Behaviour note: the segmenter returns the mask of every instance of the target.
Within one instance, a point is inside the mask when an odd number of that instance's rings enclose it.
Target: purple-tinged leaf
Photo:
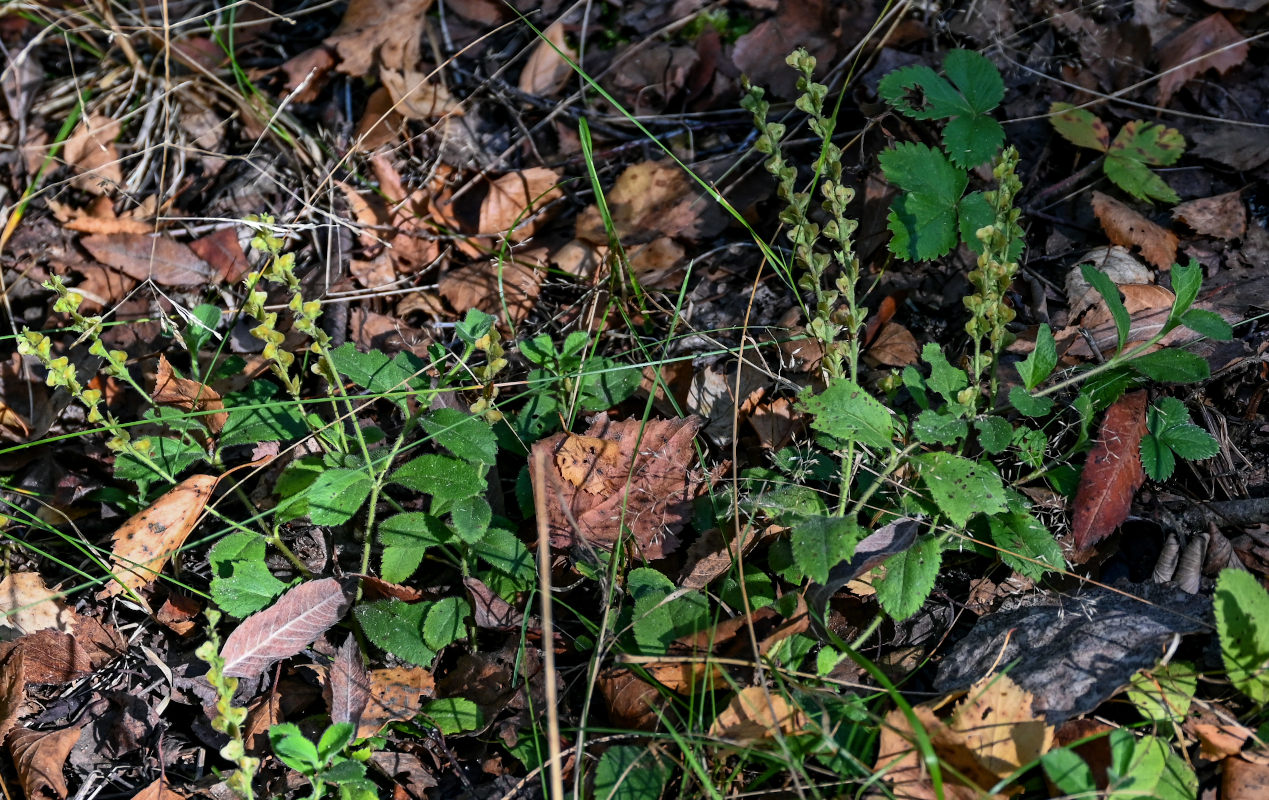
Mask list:
[[[304,583],[288,591],[271,607],[247,618],[226,640],[221,655],[225,662],[225,676],[251,678],[263,673],[271,664],[299,653],[343,617],[351,605],[351,593],[335,578],[327,578]]]
[[[370,678],[364,664],[359,646],[354,636],[350,634],[345,642],[337,651],[329,670],[326,691],[332,722],[351,722],[356,729],[370,698]]]

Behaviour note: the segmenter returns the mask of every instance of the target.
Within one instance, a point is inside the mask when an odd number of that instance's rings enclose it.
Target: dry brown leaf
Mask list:
[[[607,247],[597,246],[580,239],[574,239],[559,248],[551,257],[551,263],[565,273],[581,278],[588,278],[596,272],[604,262],[607,252]]]
[[[323,693],[333,722],[351,722],[355,730],[359,725],[361,717],[370,699],[370,677],[364,665],[362,654],[355,636],[350,634],[343,645],[338,649],[328,671]]]
[[[612,223],[623,244],[644,243],[663,235],[690,241],[696,241],[717,232],[727,223],[714,202],[702,200],[695,184],[677,166],[648,161],[633,165],[619,175],[607,198]],[[579,216],[576,225],[576,237],[596,245],[608,245],[608,236],[604,221],[595,205],[587,207]]]
[[[475,308],[499,318],[503,318],[503,300],[513,321],[518,322],[526,318],[533,309],[539,294],[544,270],[534,266],[539,255],[545,259],[545,251],[539,249],[516,255],[513,260],[500,262],[488,261],[469,265],[446,273],[439,282],[438,291],[448,304],[461,315],[471,308]]]
[[[619,473],[623,462],[629,465],[629,459],[623,459],[621,445],[614,441],[568,433],[555,452],[555,465],[566,481],[589,494],[602,495],[617,491],[628,477],[626,473]]]
[[[1258,763],[1236,756],[1232,756],[1222,761],[1220,791],[1219,797],[1223,800],[1261,800],[1269,795],[1269,764]]]
[[[755,432],[762,447],[771,450],[778,450],[790,442],[794,433],[804,425],[804,417],[797,409],[793,399],[781,397],[772,401],[758,404],[748,416],[748,422]]]
[[[165,356],[160,355],[152,398],[156,404],[160,406],[179,409],[186,412],[214,412],[201,414],[196,417],[214,436],[219,433],[228,419],[228,414],[218,393],[206,385],[190,379],[177,377]]]
[[[185,795],[172,789],[170,781],[163,776],[157,779],[134,795],[130,800],[184,800]]]
[[[484,583],[475,577],[467,577],[462,580],[472,601],[473,619],[476,626],[480,628],[500,630],[509,630],[518,629],[523,622],[523,614]]]
[[[527,60],[520,76],[518,85],[521,92],[530,95],[546,97],[554,94],[564,88],[572,74],[572,66],[559,54],[562,52],[575,62],[577,55],[576,50],[567,44],[563,22],[557,20],[545,29]]]
[[[63,156],[76,175],[71,182],[74,187],[96,194],[108,193],[119,187],[123,179],[122,170],[114,140],[119,136],[121,128],[120,122],[94,112],[79,122],[64,144]]]
[[[394,108],[392,99],[387,89],[381,86],[371,93],[362,116],[358,122],[355,130],[353,147],[363,152],[371,152],[396,140],[404,125],[404,117]]]
[[[393,111],[408,120],[425,120],[463,113],[461,105],[442,84],[433,82],[427,74],[411,69],[400,71],[386,68],[380,70],[381,81],[391,97]]]
[[[691,468],[696,458],[693,441],[703,422],[700,418],[643,421],[632,419],[616,422],[598,414],[584,436],[606,443],[570,448],[565,463],[569,475],[562,474],[556,456],[574,434],[558,434],[535,443],[534,450],[549,453],[547,475],[533,475],[535,483],[543,480],[552,546],[560,548],[582,545],[612,549],[627,528],[633,536],[623,540],[648,559],[660,558],[677,548],[677,535],[691,514],[691,503],[712,479]],[[601,485],[589,482],[596,475],[614,488],[603,495],[581,487]],[[614,462],[609,444],[617,446],[620,459]]]
[[[678,285],[682,278],[686,263],[686,249],[672,238],[663,236],[642,245],[634,245],[626,250],[627,261],[631,270],[637,276],[641,286],[656,288],[665,288]]]
[[[417,66],[417,56],[426,14],[434,0],[351,0],[339,25],[330,37],[325,40],[325,44],[334,48],[340,59],[339,71],[355,76],[366,76],[371,70],[376,54],[384,67],[400,71]]]
[[[248,753],[258,755],[266,754],[272,750],[268,737],[268,732],[271,727],[284,721],[281,701],[282,697],[280,691],[272,691],[249,703],[246,719],[243,724],[243,737]]]
[[[488,193],[481,204],[478,232],[482,234],[508,233],[508,238],[514,242],[519,242],[533,235],[543,220],[541,209],[564,195],[558,184],[561,177],[555,171],[538,166],[504,175],[490,183]]]
[[[662,712],[669,702],[663,691],[637,675],[630,669],[622,667],[605,669],[598,677],[597,683],[604,698],[609,720],[614,724],[622,728],[647,731],[655,730],[659,726]]]
[[[79,738],[82,726],[74,726],[54,731],[35,731],[23,728],[12,730],[8,737],[8,744],[19,781],[27,798],[39,798],[51,796],[60,800],[66,797],[68,789],[63,776],[63,768],[66,760]]]
[[[980,680],[956,708],[951,728],[960,733],[979,761],[998,778],[1009,776],[1046,753],[1052,746],[1054,729],[1032,710],[1033,695],[1019,686],[1007,675],[988,676]]]
[[[986,794],[984,790],[997,782],[995,775],[981,765],[961,735],[949,729],[928,705],[917,705],[912,710],[929,738],[942,767],[943,782],[943,797],[947,800],[1005,800],[1005,794]],[[894,789],[894,796],[908,800],[935,800],[936,796],[926,764],[914,742],[916,737],[911,724],[901,709],[895,709],[888,713],[882,724],[878,755],[874,767],[875,773],[884,770],[883,779]]]
[[[310,103],[314,101],[326,83],[326,76],[335,64],[334,56],[326,46],[310,48],[289,59],[280,66],[286,77],[282,87],[288,94],[288,101],[299,103]]]
[[[1192,200],[1178,205],[1171,210],[1173,218],[1182,222],[1198,233],[1227,240],[1241,237],[1246,232],[1247,220],[1246,209],[1241,199],[1241,190],[1220,195]]]
[[[432,698],[435,694],[435,680],[430,672],[420,667],[406,667],[371,670],[369,700],[361,716],[357,737],[362,738],[375,735],[386,723],[413,719],[419,712],[424,698]]]
[[[201,516],[220,477],[208,475],[195,475],[181,482],[155,501],[150,507],[138,513],[125,522],[113,535],[112,570],[114,580],[106,585],[97,596],[104,599],[122,593],[126,588],[134,592],[153,580],[162,569],[170,556],[180,548]]]
[[[894,322],[887,322],[882,325],[875,338],[871,342],[864,354],[864,359],[874,366],[901,367],[916,364],[919,358],[919,350],[915,337],[906,327]]]
[[[1146,431],[1146,392],[1136,391],[1121,398],[1107,410],[1094,446],[1088,455],[1074,501],[1072,532],[1075,551],[1082,552],[1110,534],[1127,518],[1134,494],[1144,482],[1145,477],[1140,455],[1140,442]]]
[[[1100,192],[1093,192],[1092,207],[1111,243],[1126,247],[1137,246],[1148,261],[1160,270],[1169,270],[1176,259],[1178,239],[1172,232],[1152,222],[1128,206]]]
[[[229,636],[222,647],[221,656],[225,660],[224,674],[231,677],[255,678],[275,662],[300,653],[342,618],[352,603],[350,586],[335,578],[325,578],[299,584],[285,592],[272,606],[247,618]]]
[[[80,308],[81,312],[87,314],[96,313],[108,308],[115,308],[137,285],[138,281],[115,269],[93,264],[86,264],[78,268],[84,278],[73,289],[84,297]]]
[[[186,595],[173,593],[166,598],[163,604],[155,613],[156,620],[180,636],[188,636],[199,624],[197,618],[202,612],[203,606],[196,598]]]
[[[249,262],[240,242],[237,230],[231,226],[214,231],[208,235],[190,242],[190,249],[200,258],[207,263],[223,283],[236,284],[246,275],[250,268]]]
[[[23,648],[12,648],[0,663],[0,742],[2,742],[22,714],[26,703],[26,691],[27,680],[24,665],[25,656]]]
[[[749,745],[781,735],[790,736],[805,732],[808,722],[805,712],[796,704],[765,687],[753,686],[741,689],[711,724],[708,735]]]
[[[175,287],[205,287],[213,282],[214,277],[211,269],[189,246],[162,235],[119,234],[115,235],[91,235],[81,238],[80,242],[97,261],[114,268],[137,280],[152,280],[162,286]]]
[[[1187,724],[1187,729],[1200,742],[1200,755],[1204,760],[1214,761],[1240,753],[1248,738],[1255,734],[1252,730],[1236,723],[1200,723]]]
[[[1162,73],[1158,86],[1158,104],[1165,107],[1175,92],[1190,80],[1209,69],[1215,69],[1221,76],[1244,62],[1250,50],[1246,40],[1222,13],[1214,13],[1192,25],[1159,48],[1159,62]]]
[[[1130,323],[1126,347],[1131,347],[1153,337],[1168,320],[1174,298],[1172,291],[1154,284],[1121,284],[1118,288],[1130,317]],[[1074,324],[1054,334],[1061,347],[1060,354],[1085,358],[1092,357],[1094,345],[1102,354],[1112,352],[1118,345],[1118,331],[1112,315],[1104,300],[1098,296],[1096,303]],[[1188,334],[1180,333],[1178,337],[1194,338]]]
[[[0,628],[14,629],[21,635],[45,629],[52,629],[70,634],[78,615],[64,603],[56,593],[48,588],[39,574],[34,572],[18,572],[9,574],[0,583]]]
[[[66,230],[92,234],[115,234],[124,233],[145,234],[154,232],[155,227],[153,222],[130,215],[120,217],[116,215],[110,198],[103,196],[97,198],[85,208],[75,208],[51,198],[45,200],[49,208]]]

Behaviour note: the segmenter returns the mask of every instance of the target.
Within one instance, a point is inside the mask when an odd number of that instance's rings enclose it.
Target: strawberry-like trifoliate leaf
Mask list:
[[[945,254],[957,244],[958,204],[967,184],[967,174],[952,164],[942,152],[922,144],[909,142],[900,144],[882,153],[879,159],[886,179],[902,191],[890,208],[889,227],[893,235],[890,245],[891,251],[896,255],[912,261],[929,260]]]
[[[1104,168],[1105,174],[1119,187],[1136,198],[1150,202],[1158,200],[1170,203],[1179,202],[1179,195],[1148,167],[1169,165],[1177,161],[1186,148],[1185,139],[1177,130],[1153,123],[1141,121],[1131,121],[1122,128],[1108,148]]]
[[[947,53],[944,63],[944,70],[947,76],[962,94],[971,110],[980,114],[988,112],[993,109],[1003,100],[1005,92],[1004,82],[999,72],[989,59],[977,52],[963,49],[953,49]]]
[[[993,158],[1004,142],[1005,134],[1001,124],[990,116],[975,114],[954,118],[946,126],[943,133],[944,145],[951,160],[958,165],[968,169],[984,163]]]
[[[1142,463],[1146,472],[1152,479],[1162,481],[1171,476],[1175,465],[1174,455],[1189,460],[1199,460],[1212,457],[1219,451],[1219,443],[1206,431],[1192,423],[1188,411],[1183,403],[1175,398],[1165,397],[1156,405],[1150,408],[1147,417],[1148,433],[1141,442]]]
[[[892,108],[913,119],[924,120],[945,118],[963,114],[972,114],[973,110],[951,84],[927,66],[910,66],[893,70],[883,77],[878,86],[878,93]]]
[[[1109,129],[1103,121],[1086,109],[1078,108],[1069,103],[1055,102],[1050,105],[1050,122],[1058,133],[1064,138],[1078,146],[1105,152],[1110,144]]]

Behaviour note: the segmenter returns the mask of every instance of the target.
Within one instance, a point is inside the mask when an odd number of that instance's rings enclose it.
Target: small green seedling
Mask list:
[[[337,786],[340,800],[376,800],[378,794],[376,785],[366,777],[365,761],[371,753],[368,748],[346,752],[354,737],[355,729],[350,721],[331,724],[316,743],[306,737],[296,724],[283,723],[272,726],[269,731],[269,739],[275,754],[287,765],[308,779],[312,787],[311,800],[318,800],[324,796],[327,783]]]
[[[1067,103],[1055,102],[1050,107],[1050,120],[1059,134],[1077,146],[1095,150],[1104,154],[1103,171],[1111,181],[1135,198],[1149,202],[1157,200],[1169,203],[1179,202],[1179,196],[1150,168],[1174,164],[1186,150],[1186,141],[1178,131],[1160,124],[1137,120],[1126,123],[1112,141],[1106,123],[1090,112]]]

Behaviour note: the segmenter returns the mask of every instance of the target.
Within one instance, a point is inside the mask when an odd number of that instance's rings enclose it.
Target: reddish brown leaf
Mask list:
[[[1176,235],[1151,221],[1128,206],[1100,192],[1093,192],[1092,207],[1111,243],[1127,247],[1138,246],[1147,260],[1160,270],[1169,270],[1175,261],[1178,242]]]
[[[123,592],[125,587],[134,592],[149,583],[160,572],[170,556],[180,548],[199,519],[220,477],[209,475],[195,475],[183,481],[154,502],[151,506],[135,515],[122,525],[113,536],[112,569],[114,580],[99,593],[99,597],[106,598]]]
[[[490,183],[489,192],[482,202],[479,219],[479,233],[487,234],[508,232],[508,239],[519,242],[532,235],[543,220],[540,210],[552,201],[564,195],[558,185],[560,177],[555,171],[540,167],[534,167],[504,175]]]
[[[201,614],[203,606],[195,597],[179,594],[171,594],[166,599],[163,604],[155,613],[155,620],[181,636],[186,636],[198,626],[196,618]]]
[[[26,797],[31,798],[54,797],[59,800],[66,797],[68,791],[63,775],[63,767],[68,756],[80,736],[81,726],[74,726],[50,732],[16,729],[9,734],[8,742],[14,765]]]
[[[1260,759],[1250,760],[1241,757],[1231,756],[1222,762],[1221,774],[1220,797],[1229,800],[1255,800],[1269,796],[1269,764],[1263,763]]]
[[[572,68],[559,53],[563,53],[576,60],[576,51],[568,45],[565,35],[565,28],[562,22],[557,20],[546,28],[526,61],[519,79],[519,90],[527,95],[542,96],[552,95],[564,88],[572,74]]]
[[[1075,498],[1072,525],[1075,551],[1083,551],[1107,536],[1127,518],[1135,492],[1145,481],[1140,455],[1140,442],[1146,431],[1145,415],[1147,399],[1145,391],[1137,391],[1123,397],[1108,409],[1101,426],[1097,440],[1086,461]]]
[[[1159,104],[1165,107],[1176,90],[1210,68],[1223,75],[1243,62],[1248,55],[1249,47],[1245,39],[1221,13],[1213,13],[1190,27],[1166,43],[1159,51],[1159,62],[1163,73],[1158,83]]]
[[[197,418],[213,434],[218,434],[228,419],[228,413],[222,410],[224,406],[220,396],[216,391],[205,385],[190,379],[177,377],[165,356],[160,355],[152,398],[157,405],[175,408],[186,412],[215,411],[215,413],[201,414]]]
[[[276,661],[298,654],[343,617],[352,603],[350,592],[334,577],[304,583],[289,590],[271,607],[249,617],[230,634],[223,647],[221,655],[225,660],[225,675],[233,677],[254,678]]]
[[[120,121],[100,114],[92,114],[80,121],[64,144],[63,156],[76,175],[71,182],[73,186],[95,194],[112,193],[123,181],[121,164],[114,141],[120,134]]]
[[[154,236],[139,234],[120,234],[116,235],[92,235],[83,237],[80,242],[97,261],[114,268],[137,280],[151,279],[160,286],[205,288],[212,283],[214,276],[211,268],[186,245],[165,236]]]
[[[507,311],[515,322],[522,320],[534,309],[545,270],[536,266],[545,258],[546,252],[540,249],[517,254],[513,260],[499,262],[489,261],[469,265],[448,272],[441,278],[438,288],[441,295],[452,308],[462,314],[469,309],[475,308],[502,318],[504,298]]]
[[[26,698],[25,692],[27,681],[24,665],[25,654],[21,648],[13,648],[0,664],[0,742],[13,727],[22,713]]]
[[[570,433],[554,435],[535,444],[533,449],[547,452],[545,475],[533,475],[534,484],[542,483],[553,546],[563,548],[582,543],[612,549],[626,528],[633,533],[633,545],[645,558],[660,559],[678,546],[677,534],[691,514],[691,503],[710,479],[691,468],[696,456],[692,441],[704,422],[699,418],[646,421],[632,419],[616,422],[598,414],[584,437]]]
[[[190,242],[190,249],[210,266],[221,280],[229,284],[237,284],[250,269],[247,257],[240,243],[237,230],[233,227],[219,229],[208,235]]]
[[[463,581],[473,602],[473,615],[476,626],[482,628],[505,630],[517,629],[523,621],[523,615],[513,606],[477,578],[467,577]]]
[[[432,4],[432,0],[407,0],[403,3],[392,0],[354,0],[348,4],[338,27],[325,41],[326,45],[333,47],[340,58],[339,71],[359,77],[369,73],[377,55],[381,65],[390,69],[401,70],[414,67],[427,11]]]
[[[1246,232],[1247,218],[1246,210],[1241,198],[1241,190],[1193,200],[1177,205],[1172,211],[1173,218],[1181,221],[1198,233],[1228,240],[1240,237]]]
[[[696,242],[721,230],[727,221],[715,204],[702,202],[696,185],[676,166],[659,162],[643,162],[630,166],[619,175],[607,199],[612,224],[624,244],[649,242],[662,235]],[[604,219],[596,206],[591,205],[579,215],[576,225],[576,238],[598,245],[608,245],[608,234]]]
[[[370,678],[363,662],[362,655],[355,637],[350,634],[345,642],[337,651],[328,671],[328,679],[325,689],[332,722],[351,722],[355,730],[370,699]]]
[[[611,668],[601,673],[598,678],[598,685],[607,707],[608,716],[612,723],[622,728],[651,731],[659,727],[662,711],[668,703],[663,691],[638,676],[628,668]]]

